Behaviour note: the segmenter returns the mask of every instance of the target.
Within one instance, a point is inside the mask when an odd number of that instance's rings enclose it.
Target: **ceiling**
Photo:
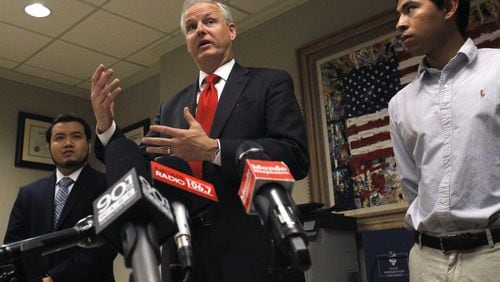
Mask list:
[[[123,88],[127,88],[159,72],[160,56],[182,45],[184,40],[178,24],[183,0],[0,0],[0,73],[0,77],[81,97],[89,98],[90,78],[97,65],[101,63],[114,69],[116,76],[120,78]],[[226,0],[226,4],[231,8],[234,19],[237,23],[239,34],[309,0]],[[24,7],[34,2],[44,3],[53,13],[47,18],[34,18],[24,13]]]

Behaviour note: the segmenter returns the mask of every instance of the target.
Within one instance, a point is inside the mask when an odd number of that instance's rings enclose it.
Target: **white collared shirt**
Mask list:
[[[215,74],[220,77],[219,81],[215,84],[216,90],[217,88],[218,99],[220,99],[220,97],[228,79],[232,69],[235,63],[235,59],[234,58],[214,71],[214,75]],[[199,75],[198,86],[199,84],[199,90],[197,93],[197,102],[198,102],[201,91],[204,89],[205,85],[204,81],[205,77],[210,75],[200,70]]]
[[[485,228],[488,223],[488,217],[500,210],[500,49],[478,49],[469,38],[457,53],[442,70],[433,69],[421,62],[417,78],[392,98],[389,104],[391,135],[393,147],[404,191],[410,203],[405,220],[407,224],[419,231],[440,234],[448,232]]]
[[[56,181],[54,197],[54,202],[55,200],[55,198],[60,188],[59,186],[59,182],[62,178],[67,177],[71,178],[73,181],[73,182],[68,188],[68,195],[71,193],[72,189],[78,178],[84,166],[81,167],[69,175],[64,175],[58,170],[60,169],[56,169]]]

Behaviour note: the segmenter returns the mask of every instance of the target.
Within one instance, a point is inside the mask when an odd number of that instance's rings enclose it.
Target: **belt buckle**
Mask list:
[[[443,237],[438,237],[439,239],[440,247],[442,252],[445,253],[446,253],[453,250],[451,249],[447,249],[451,246],[448,246],[446,243],[447,240],[451,242],[453,240],[460,240],[465,241],[463,237],[464,234],[453,234]]]

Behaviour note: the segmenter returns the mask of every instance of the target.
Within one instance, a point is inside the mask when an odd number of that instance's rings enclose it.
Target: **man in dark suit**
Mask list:
[[[56,166],[56,171],[44,178],[35,181],[21,188],[12,209],[4,242],[10,243],[72,227],[81,219],[93,213],[92,203],[107,187],[104,175],[90,167],[87,162],[90,150],[91,130],[86,121],[73,115],[63,114],[53,120],[46,133],[49,151]],[[106,245],[98,248],[88,249],[73,247],[43,257],[27,254],[23,259],[23,263],[17,264],[19,280],[24,281],[84,281],[114,281],[113,270],[113,261],[117,252]]]
[[[293,89],[292,79],[286,71],[243,67],[233,59],[232,42],[236,37],[236,28],[229,9],[218,1],[185,1],[181,19],[181,28],[185,35],[188,50],[199,70],[199,76],[195,82],[161,105],[153,124],[141,146],[152,157],[159,155],[173,155],[190,162],[196,174],[196,161],[202,161],[202,178],[214,184],[220,202],[210,207],[203,216],[192,220],[194,262],[193,281],[233,282],[304,281],[302,273],[293,277],[285,272],[268,274],[272,261],[270,238],[266,230],[261,226],[257,217],[246,215],[237,193],[241,179],[235,163],[236,148],[248,139],[259,143],[273,160],[286,162],[296,180],[307,176],[309,164],[304,123]],[[92,80],[91,100],[96,118],[99,141],[96,145],[96,153],[103,152],[109,141],[122,135],[114,122],[113,103],[121,91],[118,78],[111,81],[113,71],[100,65],[94,74]],[[206,108],[203,96],[207,87],[216,89],[216,105]],[[214,112],[209,124],[201,117],[210,111]],[[213,85],[204,80],[214,74],[218,77]]]

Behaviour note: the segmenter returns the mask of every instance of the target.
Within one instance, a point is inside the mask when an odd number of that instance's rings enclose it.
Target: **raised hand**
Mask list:
[[[98,132],[104,132],[110,127],[114,119],[114,102],[117,96],[121,95],[120,81],[116,78],[110,82],[109,81],[113,75],[113,71],[111,68],[105,69],[104,65],[100,64],[97,68],[92,77],[91,96],[91,100],[92,106],[96,120],[97,128]]]

